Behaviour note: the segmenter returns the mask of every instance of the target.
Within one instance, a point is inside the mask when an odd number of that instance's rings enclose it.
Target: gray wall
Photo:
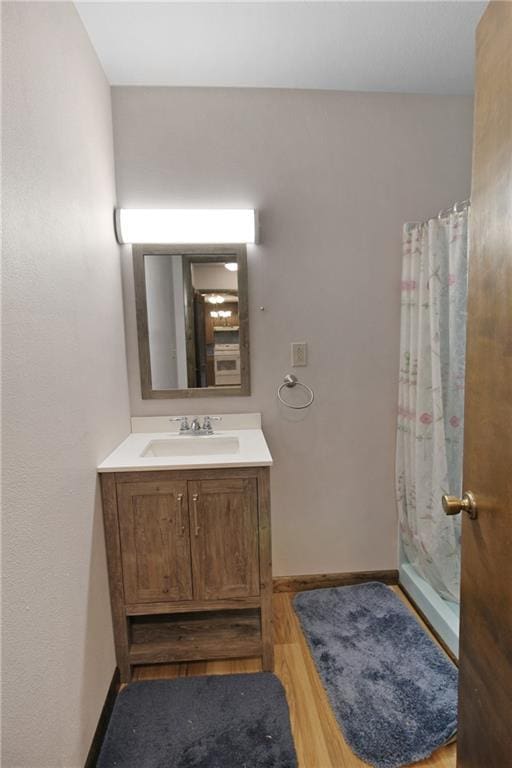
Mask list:
[[[188,401],[141,401],[140,393],[132,278],[129,249],[123,255],[128,363],[132,413],[136,415],[246,411],[262,411],[264,428],[275,462],[272,473],[274,573],[287,574],[390,568],[396,566],[397,530],[393,486],[399,323],[402,222],[434,215],[441,208],[468,196],[470,185],[472,106],[471,98],[302,91],[117,87],[113,89],[114,136],[118,200],[124,207],[256,207],[261,213],[262,245],[249,248],[252,397]],[[289,368],[291,341],[309,342],[309,367],[295,370],[317,392],[314,407],[300,414],[283,410],[276,401],[276,388]]]
[[[3,547],[3,767],[8,768],[76,768],[83,764],[115,665],[101,517],[95,466],[129,431],[129,420],[119,255],[112,228],[112,209],[115,204],[110,90],[74,7],[67,3],[20,3],[3,3],[3,156],[4,160],[3,385]]]
[[[177,351],[177,346],[174,298],[176,288],[173,278],[173,258],[162,254],[146,254],[144,261],[145,278],[148,314],[148,333],[150,353],[152,385],[154,389],[161,389],[178,388]]]

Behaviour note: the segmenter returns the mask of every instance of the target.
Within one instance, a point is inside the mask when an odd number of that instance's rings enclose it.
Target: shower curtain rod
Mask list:
[[[407,222],[408,225],[417,225],[426,224],[430,221],[438,220],[442,218],[450,213],[455,213],[460,212],[471,205],[469,197],[468,199],[454,203],[453,205],[447,208],[440,210],[437,216],[431,217],[423,221],[415,221]]]
[[[461,212],[465,208],[470,206],[470,200],[469,198],[460,202],[456,202],[453,206],[443,209],[438,213],[437,218],[440,219],[445,215],[449,213],[454,213]]]

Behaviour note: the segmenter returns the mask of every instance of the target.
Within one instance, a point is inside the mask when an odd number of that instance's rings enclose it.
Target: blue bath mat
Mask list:
[[[269,673],[244,674],[194,677],[131,683],[122,691],[117,698],[96,768],[298,768],[290,727],[288,709],[284,690],[278,678]]]
[[[333,709],[348,744],[359,757],[377,768],[400,768],[430,756],[436,749],[453,739],[457,726],[457,669],[426,633],[400,599],[383,584],[372,582],[355,586],[314,590],[301,593],[295,597],[294,605]]]

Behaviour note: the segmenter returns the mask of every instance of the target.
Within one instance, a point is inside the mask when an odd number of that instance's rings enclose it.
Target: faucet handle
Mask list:
[[[190,428],[187,416],[178,416],[180,417],[175,417],[169,418],[170,423],[171,422],[180,422],[180,432],[184,432],[189,430]]]
[[[218,416],[204,416],[203,419],[203,430],[207,432],[209,434],[213,434],[213,430],[211,422],[214,421],[218,421],[222,420],[222,417]]]

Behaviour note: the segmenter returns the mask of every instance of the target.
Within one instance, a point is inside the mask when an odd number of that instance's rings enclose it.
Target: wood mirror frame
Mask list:
[[[189,398],[219,396],[250,396],[250,372],[247,259],[246,245],[132,245],[140,376],[142,399]],[[239,319],[240,367],[240,385],[217,387],[201,387],[181,389],[154,389],[152,384],[147,305],[146,283],[144,255],[181,255],[185,266],[184,275],[185,283],[190,280],[190,265],[196,262],[237,262]],[[193,311],[190,315],[190,307],[186,290],[185,295],[185,312],[189,320],[189,327],[193,325]]]

